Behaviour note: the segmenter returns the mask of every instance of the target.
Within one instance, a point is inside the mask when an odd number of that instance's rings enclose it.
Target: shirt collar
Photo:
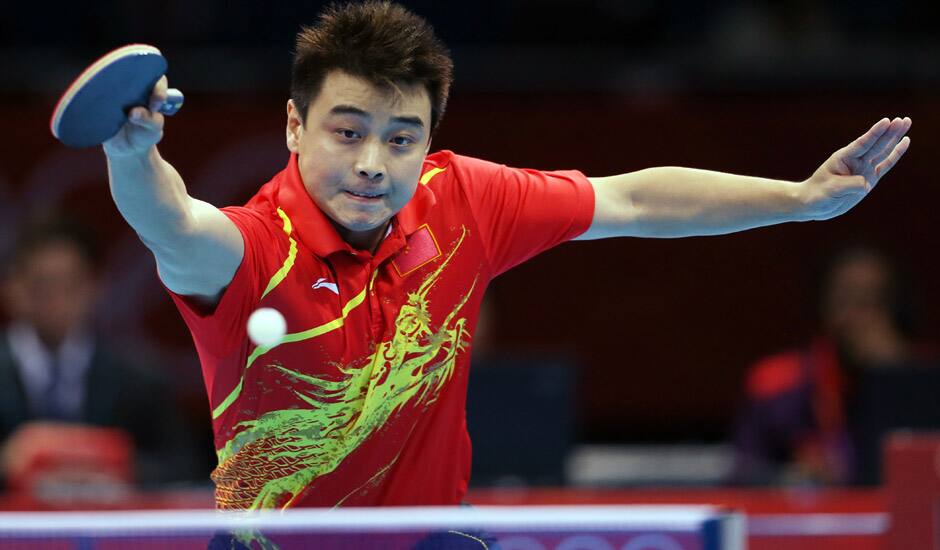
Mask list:
[[[280,184],[276,191],[277,197],[275,204],[286,212],[299,238],[319,257],[324,257],[342,250],[356,255],[356,250],[343,240],[329,219],[316,204],[305,188],[298,166],[297,154],[291,154],[287,168],[281,173]],[[393,226],[398,225],[405,236],[409,235],[421,226],[436,201],[433,191],[423,184],[419,183],[414,196],[392,220]],[[396,233],[393,229],[386,236]]]
[[[83,328],[71,331],[66,337],[58,350],[50,350],[43,343],[34,327],[26,322],[16,321],[8,326],[6,333],[11,353],[25,389],[32,403],[37,403],[42,396],[44,388],[49,384],[52,375],[53,361],[57,362],[60,374],[68,387],[66,401],[71,412],[77,411],[80,407],[85,374],[91,366],[95,345],[91,332]]]

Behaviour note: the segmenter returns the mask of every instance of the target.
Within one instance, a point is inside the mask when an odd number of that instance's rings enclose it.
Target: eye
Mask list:
[[[390,140],[392,144],[398,146],[402,147],[410,145],[415,143],[415,139],[410,136],[404,135],[400,135],[394,137]]]
[[[348,141],[353,141],[359,139],[360,137],[359,133],[355,131],[348,129],[338,129],[335,133],[345,140]]]

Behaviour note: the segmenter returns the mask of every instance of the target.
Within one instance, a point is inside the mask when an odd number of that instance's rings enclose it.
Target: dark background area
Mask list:
[[[524,1],[499,2],[402,2],[428,18],[453,50],[457,76],[448,111],[433,146],[521,167],[580,170],[595,177],[660,165],[677,165],[796,180],[807,177],[831,154],[883,116],[911,116],[912,150],[866,201],[845,216],[829,222],[789,224],[728,236],[674,240],[625,239],[566,244],[509,272],[494,282],[494,347],[505,351],[562,354],[579,358],[578,431],[581,441],[718,441],[726,435],[747,364],[762,355],[801,343],[814,333],[813,282],[816,268],[844,243],[866,242],[881,246],[909,272],[922,317],[921,337],[937,342],[940,332],[936,216],[940,193],[933,162],[940,147],[940,41],[923,2],[714,2]],[[109,248],[104,272],[111,287],[100,304],[102,327],[128,346],[153,345],[166,351],[167,364],[196,418],[208,419],[198,366],[187,331],[157,281],[152,260],[120,218],[108,195],[104,157],[99,150],[67,150],[52,138],[47,123],[58,96],[85,65],[112,48],[135,41],[156,44],[168,58],[170,83],[188,94],[183,111],[169,122],[160,151],[180,170],[194,196],[220,205],[240,203],[285,164],[284,114],[293,36],[301,23],[314,21],[319,2],[101,2],[4,3],[0,29],[0,247],[4,252],[19,221],[32,212],[64,204],[90,223]]]

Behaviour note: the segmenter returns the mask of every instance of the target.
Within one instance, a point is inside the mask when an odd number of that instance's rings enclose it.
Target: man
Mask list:
[[[34,442],[62,441],[70,427],[106,427],[124,430],[135,453],[135,479],[145,487],[194,477],[189,433],[176,409],[170,387],[159,373],[145,366],[140,359],[119,354],[94,329],[93,310],[99,287],[96,265],[97,253],[94,243],[81,226],[55,217],[34,221],[23,228],[3,277],[4,306],[10,320],[0,336],[0,478],[10,486],[16,482],[13,462],[30,462]],[[59,448],[59,454],[68,456],[69,448]],[[101,448],[102,457],[108,457],[109,449]],[[2,460],[16,454],[15,461]]]
[[[444,151],[429,155],[431,136],[445,109],[452,67],[448,53],[425,21],[392,3],[372,2],[327,9],[317,24],[298,35],[285,135],[291,161],[245,207],[219,209],[188,196],[181,177],[156,151],[165,120],[156,110],[165,98],[166,79],[156,85],[149,108],[136,108],[120,133],[104,145],[116,205],[155,256],[160,275],[191,330],[202,364],[212,410],[219,465],[213,475],[221,508],[459,503],[466,490],[470,466],[470,446],[463,417],[470,344],[483,291],[494,276],[563,241],[627,235],[665,237],[727,233],[787,221],[825,219],[841,214],[859,202],[907,150],[910,119],[883,120],[828,160],[805,182],[788,182],[679,168],[657,168],[605,178],[588,178],[576,171],[546,172],[514,169]],[[278,308],[286,317],[289,335],[271,349],[252,346],[244,334],[247,316],[259,306]]]
[[[899,271],[890,259],[875,249],[856,245],[835,255],[821,278],[817,308],[820,324],[817,336],[801,347],[761,358],[749,370],[745,387],[746,399],[738,414],[734,437],[736,462],[732,480],[739,483],[766,484],[776,483],[807,484],[874,484],[877,480],[877,462],[864,444],[870,434],[877,435],[877,428],[866,424],[860,389],[870,373],[933,364],[935,352],[916,339],[913,305],[901,283]]]

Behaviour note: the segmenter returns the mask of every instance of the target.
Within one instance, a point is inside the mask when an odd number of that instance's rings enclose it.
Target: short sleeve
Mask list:
[[[263,291],[262,273],[271,273],[269,265],[277,259],[265,257],[277,252],[278,246],[270,246],[283,239],[283,231],[278,236],[278,228],[259,211],[243,207],[227,207],[220,210],[238,227],[244,242],[244,251],[242,261],[215,308],[208,309],[197,301],[170,291],[169,292],[191,333],[200,357],[210,356],[216,358],[226,356],[241,348],[245,338],[247,318],[257,306]]]
[[[513,168],[477,159],[455,155],[453,166],[465,191],[480,232],[494,275],[498,275],[536,255],[561,243],[573,239],[589,229],[594,214],[594,191],[588,179],[579,171],[543,171]]]

